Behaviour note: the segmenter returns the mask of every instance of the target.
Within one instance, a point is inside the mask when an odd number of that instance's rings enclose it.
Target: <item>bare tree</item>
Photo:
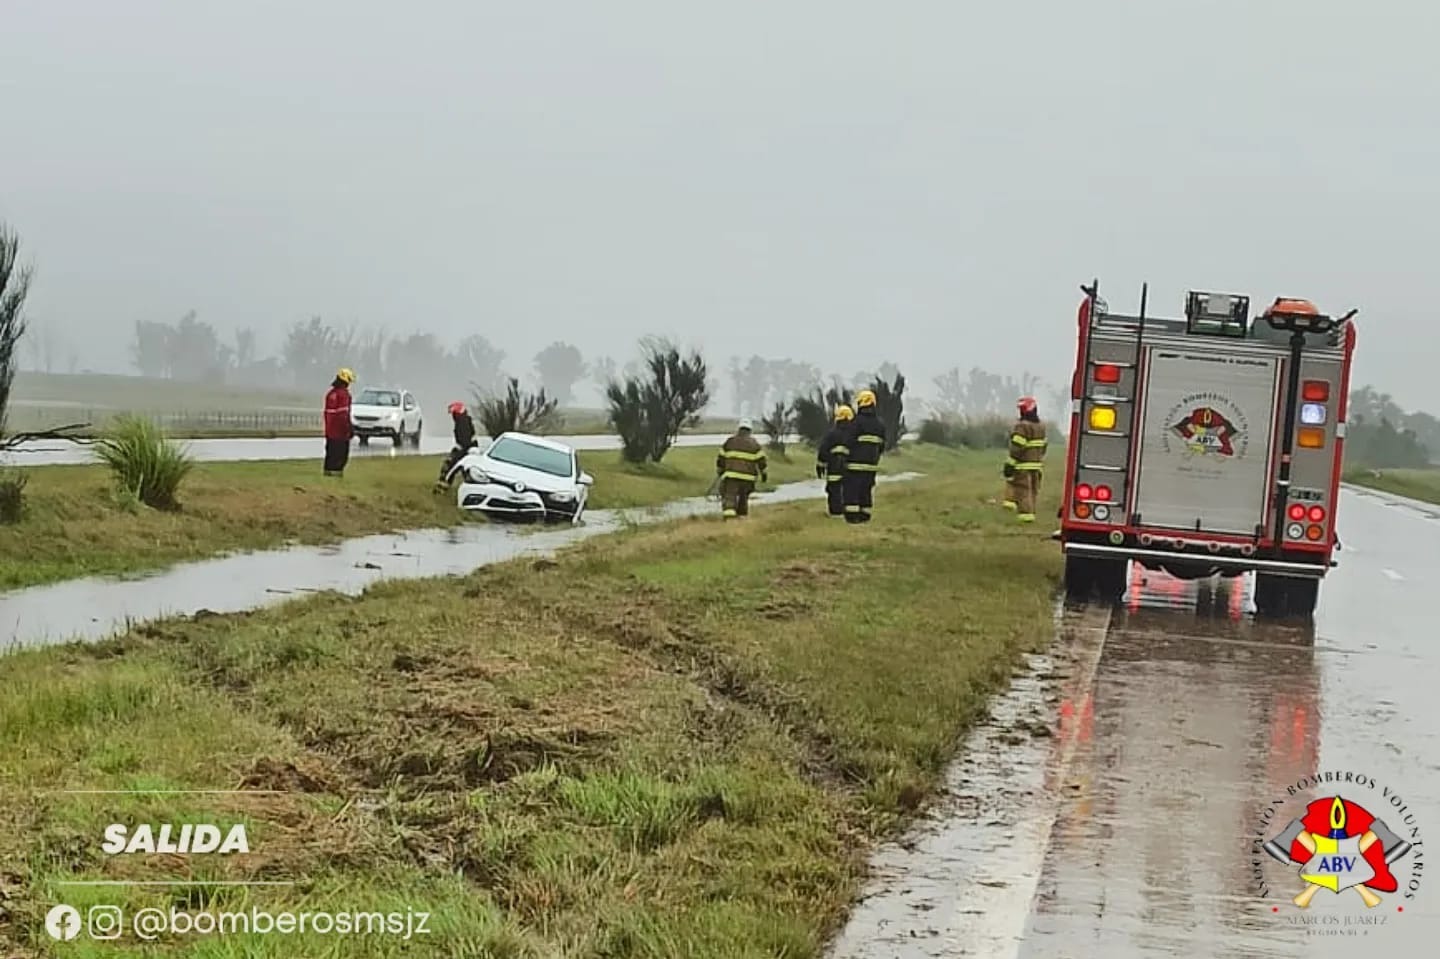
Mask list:
[[[17,365],[19,343],[26,334],[28,323],[23,311],[33,274],[31,268],[19,266],[19,237],[0,221],[0,449],[12,449],[29,440],[40,438],[74,440],[74,431],[88,424],[74,424],[51,430],[5,435],[9,404]]]

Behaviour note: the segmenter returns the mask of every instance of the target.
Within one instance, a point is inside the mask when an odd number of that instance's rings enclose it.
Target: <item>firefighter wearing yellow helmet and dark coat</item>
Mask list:
[[[848,449],[845,476],[842,482],[843,512],[847,523],[864,523],[870,521],[874,487],[881,457],[886,443],[886,431],[877,414],[875,393],[869,389],[862,389],[855,396],[855,417],[849,422],[844,444]]]
[[[1007,495],[1004,507],[1017,512],[1019,521],[1023,523],[1033,522],[1047,444],[1046,429],[1038,414],[1038,404],[1033,397],[1022,397],[1017,403],[1019,417],[1012,429],[1009,445],[1009,454],[1003,469],[1007,484]]]
[[[848,405],[842,404],[836,407],[833,426],[823,436],[817,448],[816,477],[826,481],[827,508],[829,516],[838,517],[844,515],[843,484],[849,452],[847,433],[850,423],[854,418],[854,410]]]

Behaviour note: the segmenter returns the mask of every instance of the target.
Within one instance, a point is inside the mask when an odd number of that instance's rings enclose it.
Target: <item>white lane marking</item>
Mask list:
[[[1404,581],[1404,576],[1392,569],[1388,568],[1383,568],[1382,572],[1385,576],[1393,581],[1400,582]]]

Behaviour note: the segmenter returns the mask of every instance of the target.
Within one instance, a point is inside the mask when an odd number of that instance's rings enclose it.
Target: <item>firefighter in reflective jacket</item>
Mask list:
[[[748,516],[749,497],[754,491],[757,480],[768,481],[768,462],[760,444],[752,434],[752,423],[748,418],[740,420],[736,433],[724,441],[716,460],[716,470],[719,477],[723,516],[727,518]]]
[[[848,424],[854,419],[854,412],[850,406],[842,404],[835,408],[834,424],[821,440],[817,450],[816,477],[825,480],[828,504],[828,515],[838,517],[844,515],[843,502],[843,484],[849,452],[847,441]]]
[[[886,439],[885,430],[877,415],[875,394],[872,390],[862,389],[855,397],[856,413],[847,430],[845,444],[848,448],[845,477],[842,483],[843,511],[847,523],[862,523],[870,521],[874,486]]]
[[[1007,495],[1003,505],[1007,509],[1017,512],[1019,521],[1027,523],[1035,521],[1035,512],[1047,443],[1045,425],[1040,421],[1036,399],[1024,396],[1017,403],[1019,418],[1012,429],[1009,446],[1009,454],[1004,467],[1004,475],[1007,481]]]

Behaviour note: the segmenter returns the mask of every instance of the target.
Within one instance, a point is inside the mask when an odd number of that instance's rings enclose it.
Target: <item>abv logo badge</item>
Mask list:
[[[1243,414],[1229,399],[1218,393],[1204,392],[1187,396],[1169,412],[1166,420],[1170,425],[1165,434],[1165,447],[1168,452],[1177,443],[1188,457],[1197,456],[1226,459],[1244,457],[1248,444],[1248,424]]]
[[[1372,777],[1351,773],[1319,773],[1287,788],[1288,797],[1270,802],[1256,831],[1254,871],[1260,897],[1272,899],[1288,898],[1294,906],[1307,911],[1318,895],[1324,905],[1344,896],[1368,911],[1383,905],[1387,896],[1398,900],[1395,911],[1403,911],[1403,901],[1413,899],[1419,891],[1423,865],[1423,842],[1415,816],[1401,796],[1388,786],[1379,786]],[[1261,853],[1284,865],[1289,890],[1271,886]],[[1319,788],[1322,795],[1301,806],[1298,794]]]

